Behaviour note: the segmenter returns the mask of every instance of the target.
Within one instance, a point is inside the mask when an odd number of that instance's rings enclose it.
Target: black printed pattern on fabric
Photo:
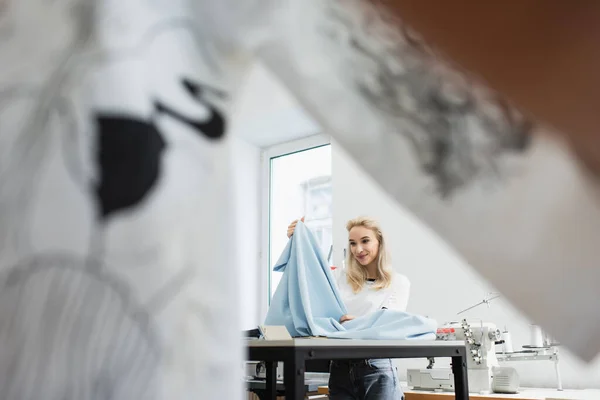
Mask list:
[[[211,114],[209,119],[205,121],[200,121],[189,119],[170,107],[158,101],[155,102],[156,113],[164,113],[189,125],[209,139],[219,139],[224,136],[225,128],[225,120],[223,116],[205,97],[208,92],[218,97],[223,99],[227,97],[223,91],[195,83],[188,79],[183,79],[182,84],[188,94],[208,108]]]
[[[4,344],[11,344],[3,349],[0,382],[3,399],[29,399],[38,398],[71,400],[76,399],[125,399],[133,393],[144,399],[157,399],[157,379],[159,375],[161,352],[154,322],[143,305],[138,302],[128,285],[114,276],[95,260],[85,260],[68,254],[52,253],[30,258],[1,272],[0,279],[0,329]],[[47,372],[48,366],[52,366],[52,373]]]
[[[164,139],[153,121],[146,121],[123,115],[110,115],[98,113],[96,117],[98,132],[98,162],[101,172],[100,182],[96,189],[96,194],[99,200],[101,217],[106,218],[113,213],[136,205],[142,201],[159,179],[160,173],[161,156],[166,146]],[[182,86],[190,96],[210,110],[210,117],[205,120],[195,120],[187,117],[168,105],[159,101],[155,101],[155,117],[164,114],[185,124],[208,139],[215,140],[224,136],[226,126],[224,117],[220,111],[205,98],[208,93],[221,98],[226,98],[225,92],[196,83],[188,79],[182,79]]]
[[[509,154],[518,155],[530,149],[533,124],[527,117],[495,93],[487,89],[471,76],[450,63],[384,8],[385,2],[374,1],[372,5],[358,0],[343,2],[338,0],[331,3],[328,12],[329,19],[339,25],[327,31],[330,38],[347,48],[348,81],[375,110],[389,123],[390,131],[403,136],[412,147],[422,172],[432,178],[439,197],[448,198],[473,182],[492,177],[495,181],[506,177],[502,170],[502,159]]]
[[[97,115],[99,148],[98,153],[98,162],[101,168],[101,178],[97,190],[97,195],[100,201],[101,216],[105,218],[114,212],[134,205],[141,201],[157,181],[160,173],[160,158],[166,144],[157,129],[152,123],[122,116]]]

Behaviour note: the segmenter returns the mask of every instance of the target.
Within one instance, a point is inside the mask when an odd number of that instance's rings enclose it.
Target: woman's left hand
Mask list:
[[[355,319],[355,317],[351,315],[343,315],[340,319],[340,323],[345,323],[343,322],[349,321]]]

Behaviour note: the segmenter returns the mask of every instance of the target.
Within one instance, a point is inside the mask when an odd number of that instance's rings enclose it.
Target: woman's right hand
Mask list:
[[[345,314],[347,315],[343,315],[340,319],[340,323],[343,323],[347,321],[350,321],[356,318],[356,317],[351,315]]]
[[[288,238],[291,238],[295,230],[298,220],[293,220],[295,221],[291,222],[287,229],[287,234]],[[304,222],[305,217],[303,217],[302,216],[301,221]]]

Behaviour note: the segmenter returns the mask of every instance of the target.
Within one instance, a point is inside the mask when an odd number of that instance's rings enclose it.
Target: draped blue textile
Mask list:
[[[341,298],[328,263],[323,255],[315,238],[307,227],[299,221],[292,237],[285,248],[274,268],[275,271],[283,271],[283,276],[274,295],[264,325],[285,325],[291,336],[324,336],[332,338],[371,339],[435,339],[437,324],[434,320],[405,312],[383,309],[341,324],[337,321],[347,312]]]

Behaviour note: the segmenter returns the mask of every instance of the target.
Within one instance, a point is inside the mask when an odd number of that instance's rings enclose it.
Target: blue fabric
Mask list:
[[[298,222],[294,234],[284,250],[274,268],[275,271],[283,271],[283,276],[274,295],[264,325],[285,325],[291,336],[324,336],[334,338],[373,339],[435,339],[437,324],[434,320],[400,311],[383,309],[341,324],[337,321],[347,312],[335,284],[331,270],[313,235],[302,222]]]

